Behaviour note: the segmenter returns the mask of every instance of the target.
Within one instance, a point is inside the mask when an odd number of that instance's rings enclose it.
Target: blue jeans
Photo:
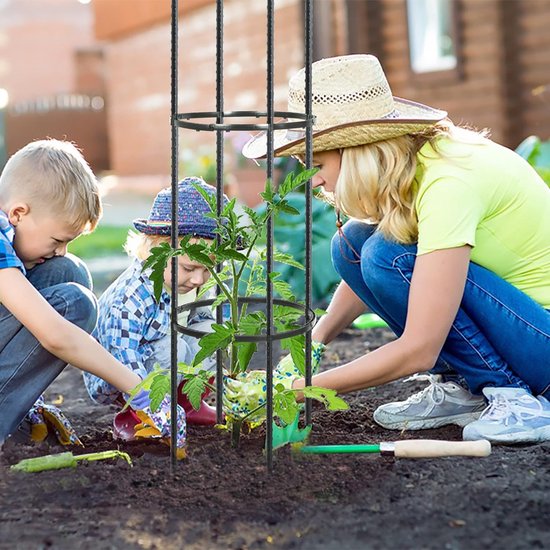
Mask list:
[[[43,348],[38,340],[4,307],[0,305],[0,444],[16,429],[38,397],[64,369],[66,363]],[[91,290],[92,282],[90,274],[84,263],[76,257],[69,254],[64,257],[56,257],[36,266],[26,273],[29,281],[58,313],[71,322],[88,332],[92,332],[97,320],[97,302]]]
[[[550,313],[527,295],[492,272],[474,263],[470,263],[462,302],[442,350],[436,368],[446,363],[464,378],[471,392],[478,395],[484,387],[521,387],[536,395],[541,394],[550,399]],[[406,317],[410,284],[416,257],[416,245],[406,245],[387,240],[372,226],[352,220],[343,226],[345,240],[337,233],[332,240],[332,258],[335,269],[346,283],[369,308],[385,320],[397,336],[403,333]]]

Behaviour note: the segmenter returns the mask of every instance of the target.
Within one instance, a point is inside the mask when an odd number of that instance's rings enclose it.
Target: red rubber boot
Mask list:
[[[217,423],[217,417],[216,408],[206,403],[204,400],[211,392],[210,388],[206,388],[201,397],[201,403],[198,410],[194,409],[186,395],[181,392],[185,381],[180,383],[178,390],[178,403],[185,410],[188,424],[192,425],[213,426]],[[213,376],[209,381],[210,385],[214,380]]]

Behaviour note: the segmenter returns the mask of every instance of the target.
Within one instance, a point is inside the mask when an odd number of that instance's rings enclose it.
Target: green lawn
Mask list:
[[[81,236],[69,244],[68,251],[84,259],[124,254],[123,245],[126,240],[129,228],[116,226],[103,225],[99,225],[93,233]]]

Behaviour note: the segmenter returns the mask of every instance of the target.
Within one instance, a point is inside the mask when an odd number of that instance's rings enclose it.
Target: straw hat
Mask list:
[[[312,64],[312,110],[315,120],[313,127],[313,150],[317,152],[366,144],[420,131],[445,118],[448,113],[422,104],[394,97],[378,59],[371,55],[358,54],[324,59]],[[288,156],[305,153],[305,130],[276,130],[273,135],[275,156]],[[305,68],[301,70],[289,80],[288,101],[288,111],[305,113]],[[243,155],[249,158],[261,158],[267,155],[267,134],[263,132],[251,139],[243,148]]]

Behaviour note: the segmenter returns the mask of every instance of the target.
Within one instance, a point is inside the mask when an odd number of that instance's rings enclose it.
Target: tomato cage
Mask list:
[[[312,168],[312,127],[313,123],[311,89],[312,39],[312,0],[304,0],[305,113],[274,111],[274,0],[266,0],[266,109],[261,111],[224,111],[224,65],[223,61],[224,35],[224,1],[216,1],[216,91],[215,110],[206,112],[178,112],[178,62],[179,58],[178,27],[179,0],[171,0],[171,131],[172,247],[177,248],[178,234],[177,227],[179,135],[181,129],[215,133],[216,143],[216,181],[217,217],[221,217],[224,188],[224,137],[228,132],[265,131],[267,135],[267,149],[265,179],[273,182],[274,168],[274,130],[296,130],[305,132],[305,167]],[[269,274],[273,273],[274,263],[274,220],[269,216],[266,227],[266,264],[265,297],[255,298],[242,298],[239,302],[252,301],[263,303],[266,314],[266,327],[262,334],[254,336],[247,335],[234,337],[236,341],[264,342],[266,347],[266,441],[265,450],[267,466],[271,472],[273,465],[273,366],[275,341],[289,336],[289,332],[276,332],[273,321],[274,306],[283,302],[275,297],[273,284]],[[299,333],[305,335],[305,383],[310,387],[312,375],[311,330],[316,320],[312,307],[311,283],[312,219],[312,195],[311,180],[306,180],[305,185],[305,256],[304,263],[305,291],[304,304],[283,301],[286,306],[295,308],[303,312],[301,324],[292,334]],[[172,418],[176,418],[177,394],[177,343],[178,333],[199,337],[205,334],[189,329],[178,322],[178,314],[182,308],[178,307],[176,258],[172,257],[171,301],[171,390]],[[222,423],[223,377],[222,353],[218,351],[216,361],[216,409],[218,422]],[[176,450],[176,427],[174,422],[171,428],[171,465],[174,470],[177,461]],[[307,398],[305,405],[305,426],[311,426],[311,399]],[[216,308],[216,323],[223,323],[223,308],[219,304]],[[207,305],[213,302],[207,300],[194,305]]]

